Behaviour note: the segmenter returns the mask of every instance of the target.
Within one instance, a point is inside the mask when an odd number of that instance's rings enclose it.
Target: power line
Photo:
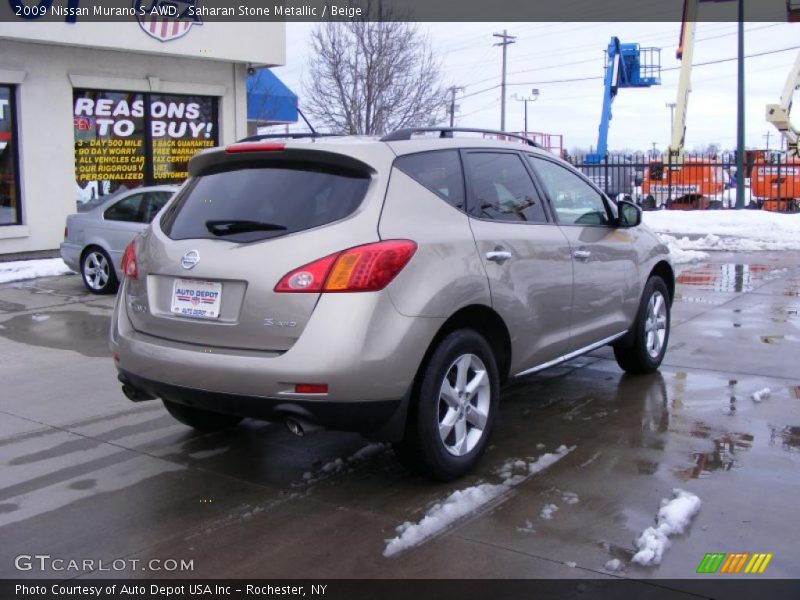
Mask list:
[[[507,83],[511,86],[555,84],[600,80],[605,78],[602,76],[590,76],[584,77],[556,80],[528,82]],[[788,51],[800,49],[798,45],[784,48],[745,55],[745,58],[753,58],[780,53]],[[738,57],[726,58],[702,62],[693,64],[693,68],[718,64],[729,62],[736,61]],[[670,67],[661,69],[662,72],[679,70],[682,67]]]
[[[595,62],[596,58],[582,60],[556,64],[509,72],[509,75],[519,74],[536,71],[549,70],[564,67]],[[726,33],[697,39],[696,42],[707,41],[737,35],[736,31]],[[745,31],[748,33],[781,25],[782,23],[773,24],[751,28]],[[496,76],[472,81],[466,84],[468,86],[487,82],[496,79]],[[650,40],[664,38],[663,34],[656,36],[645,36],[639,40]],[[674,44],[666,48],[672,48],[676,47]],[[521,54],[518,59],[527,56]],[[590,47],[597,48],[593,43]]]
[[[595,81],[604,77],[601,76],[597,77],[586,77],[563,80],[554,80],[542,82],[512,83],[507,84],[511,86],[530,85],[538,85],[559,83],[574,82]],[[785,52],[798,49],[800,46],[793,46],[785,48],[745,55],[745,58],[753,58]],[[501,86],[498,84],[460,96],[462,100],[468,98],[480,95],[495,90]],[[694,67],[699,67],[735,61],[736,57],[720,59],[695,64]],[[585,98],[584,94],[579,96],[558,97],[550,97],[549,100],[570,100],[578,98]],[[465,117],[476,113],[486,109],[482,108],[460,116]],[[680,69],[680,67],[669,67],[661,70],[664,71],[675,71]],[[490,106],[494,105],[494,101],[489,105]]]

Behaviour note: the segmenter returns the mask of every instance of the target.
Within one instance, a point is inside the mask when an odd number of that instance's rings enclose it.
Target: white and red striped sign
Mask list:
[[[190,20],[181,21],[165,17],[139,17],[140,25],[146,33],[159,40],[165,42],[180,38],[188,32],[194,23]]]
[[[186,35],[194,24],[200,22],[199,17],[187,16],[186,6],[194,7],[198,4],[198,0],[149,0],[149,4],[140,0],[134,0],[133,4],[137,12],[137,19],[142,29],[150,36],[163,42],[171,41]],[[145,11],[144,15],[140,14]]]

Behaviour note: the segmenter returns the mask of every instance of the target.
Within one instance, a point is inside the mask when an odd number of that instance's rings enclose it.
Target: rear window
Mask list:
[[[209,173],[195,177],[161,219],[162,230],[172,239],[223,239],[244,243],[277,237],[323,225],[339,220],[353,213],[364,198],[370,179],[369,174],[304,164],[284,163],[274,166],[265,166],[259,166]]]

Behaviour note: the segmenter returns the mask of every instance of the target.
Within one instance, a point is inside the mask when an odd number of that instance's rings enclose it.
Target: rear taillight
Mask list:
[[[325,257],[314,262],[303,266],[290,272],[283,277],[275,287],[275,292],[321,292],[329,272],[340,253],[336,253]]]
[[[122,271],[124,276],[134,280],[138,279],[138,268],[135,250],[135,239],[125,249],[122,259]]]
[[[389,240],[355,247],[323,258],[294,270],[285,275],[275,287],[275,292],[348,292],[377,291],[386,287],[408,263],[416,250],[417,246],[415,242],[408,240]]]

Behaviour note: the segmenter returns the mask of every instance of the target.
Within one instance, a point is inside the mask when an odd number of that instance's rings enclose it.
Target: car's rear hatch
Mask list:
[[[282,352],[288,350],[301,335],[319,299],[319,293],[275,293],[274,288],[284,275],[299,267],[352,246],[378,241],[377,225],[387,183],[383,174],[388,174],[393,154],[382,143],[332,144],[265,144],[216,150],[196,156],[190,164],[191,180],[136,245],[137,278],[128,280],[126,306],[133,327],[141,332],[167,339],[210,347]]]

